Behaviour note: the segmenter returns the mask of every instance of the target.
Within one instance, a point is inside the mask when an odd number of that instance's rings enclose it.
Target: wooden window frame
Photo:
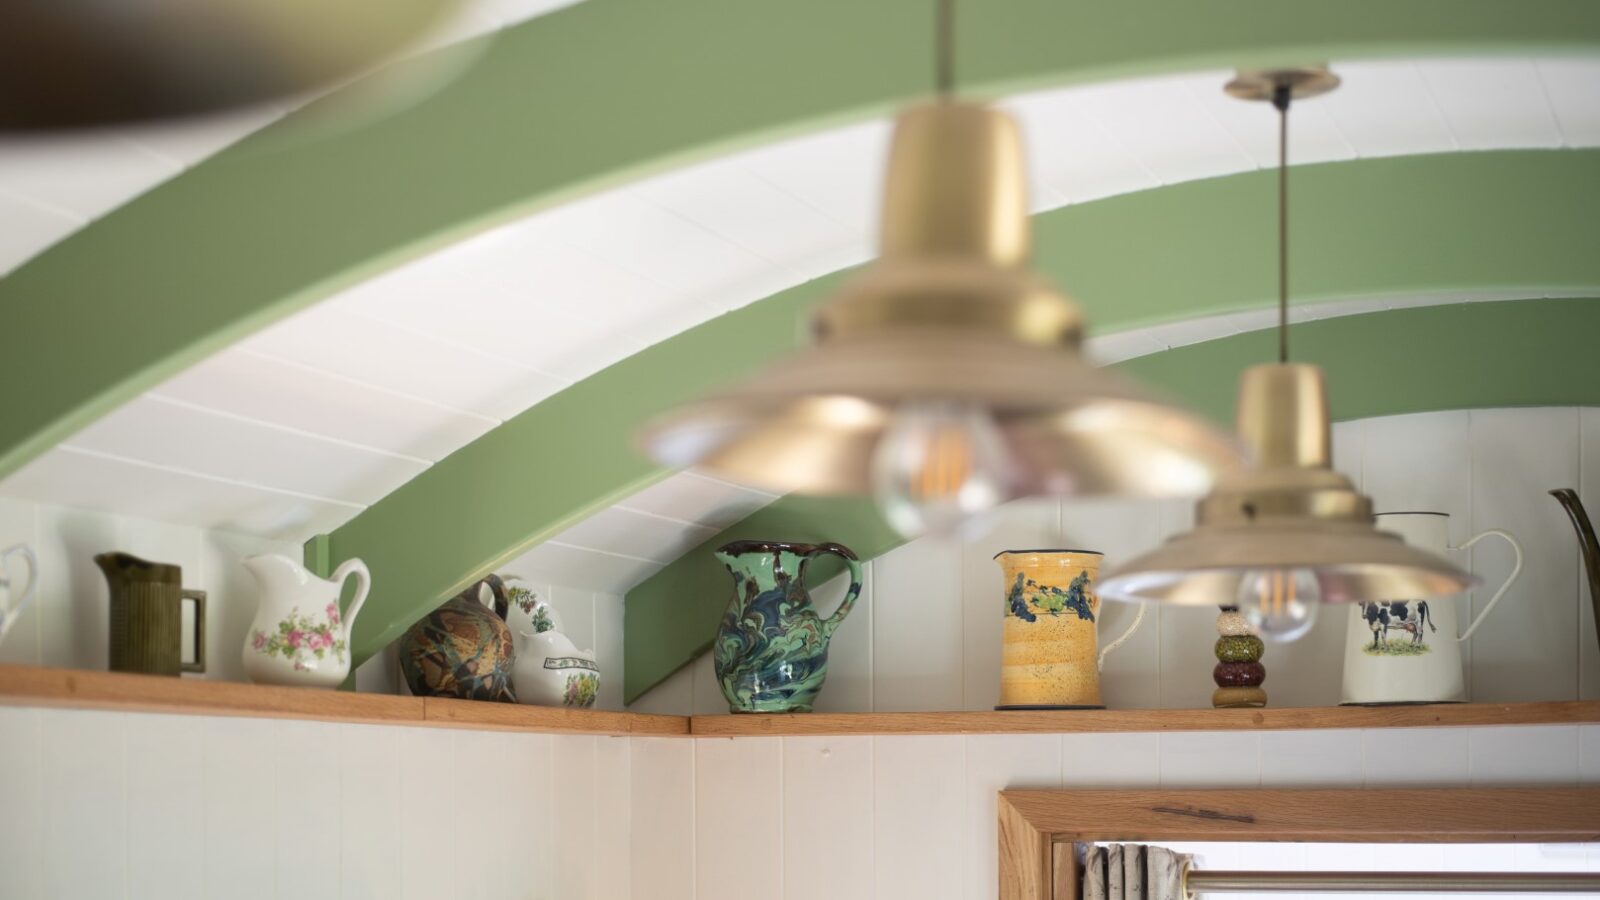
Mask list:
[[[1487,789],[1430,788],[1426,789],[1017,790],[1000,792],[998,802],[999,900],[1076,900],[1078,889],[1077,843],[1101,841],[1185,841],[1422,843],[1591,842],[1600,840],[1600,788]]]

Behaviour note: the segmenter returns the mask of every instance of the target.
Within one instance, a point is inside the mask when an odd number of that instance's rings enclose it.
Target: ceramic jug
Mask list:
[[[362,560],[350,559],[336,569],[331,580],[319,578],[290,557],[270,554],[249,557],[242,561],[259,586],[259,605],[243,646],[243,664],[248,678],[257,683],[324,688],[335,688],[347,678],[351,668],[350,633],[371,586],[371,575]],[[358,581],[348,612],[341,613],[339,603],[343,584],[352,576]]]
[[[402,635],[398,650],[400,667],[407,686],[414,695],[515,703],[513,634],[506,623],[512,591],[501,576],[490,574],[426,615]]]
[[[109,590],[109,668],[114,671],[177,676],[182,672],[205,672],[205,621],[206,599],[204,592],[183,590],[181,567],[173,564],[150,562],[124,552],[97,554],[94,559],[106,578]],[[194,663],[183,663],[182,633],[183,625],[182,607],[185,601],[195,602],[195,634]]]
[[[4,641],[7,633],[14,625],[33,597],[38,579],[38,563],[33,551],[25,545],[19,543],[0,552],[0,642]],[[12,570],[7,562],[12,559],[22,559],[28,566],[28,580],[18,587]]]
[[[1509,543],[1516,559],[1510,574],[1466,630],[1457,637],[1456,605],[1453,597],[1351,603],[1350,607],[1343,676],[1342,703],[1346,705],[1373,705],[1460,702],[1465,699],[1465,681],[1459,644],[1471,637],[1520,574],[1524,557],[1519,542],[1509,533],[1496,529],[1485,530],[1455,548],[1448,544],[1448,514],[1435,512],[1378,513],[1376,527],[1400,535],[1409,545],[1445,556],[1450,549],[1466,549],[1491,535]]]
[[[1098,621],[1101,603],[1093,588],[1102,556],[1100,552],[1080,550],[1022,550],[999,552],[995,557],[1004,574],[1004,600],[1000,709],[1103,709],[1099,675],[1106,656],[1127,641],[1142,622],[1145,610],[1142,602],[1134,621],[1126,631],[1102,650],[1098,649]]]
[[[593,650],[580,651],[562,631],[560,619],[555,610],[545,601],[534,599],[528,608],[534,631],[518,630],[515,639],[514,687],[517,701],[522,704],[589,708],[595,703],[600,683],[600,673]]]
[[[767,541],[742,541],[724,545],[715,554],[733,577],[734,591],[720,625],[713,649],[716,676],[732,712],[810,712],[825,678],[829,640],[854,605],[862,586],[862,567],[852,550],[833,542],[815,545]],[[815,558],[831,554],[843,559],[851,581],[843,601],[828,619],[820,616],[811,603],[805,585],[807,569]]]

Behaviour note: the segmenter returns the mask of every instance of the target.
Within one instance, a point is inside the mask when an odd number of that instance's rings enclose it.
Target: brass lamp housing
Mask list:
[[[886,182],[879,257],[812,316],[813,345],[784,357],[742,383],[692,403],[648,424],[640,439],[647,453],[667,466],[695,465],[724,477],[781,492],[864,495],[872,493],[871,463],[876,446],[900,405],[924,401],[980,407],[994,417],[1017,467],[1017,494],[1055,491],[1198,495],[1208,489],[1217,472],[1242,461],[1236,442],[1198,417],[1159,402],[1125,379],[1087,363],[1080,354],[1084,323],[1077,305],[1030,269],[1031,241],[1021,137],[1012,117],[983,105],[941,101],[908,109],[897,118]]]
[[[1477,580],[1440,556],[1408,546],[1396,535],[1375,529],[1371,501],[1330,466],[1330,437],[1324,380],[1319,367],[1301,364],[1270,364],[1251,367],[1241,374],[1237,429],[1257,456],[1258,465],[1226,474],[1196,508],[1196,528],[1176,536],[1159,548],[1121,566],[1099,582],[1098,593],[1115,599],[1150,600],[1186,605],[1225,605],[1235,603],[1243,580],[1253,571],[1312,570],[1324,603],[1380,599],[1419,599],[1459,593]]]

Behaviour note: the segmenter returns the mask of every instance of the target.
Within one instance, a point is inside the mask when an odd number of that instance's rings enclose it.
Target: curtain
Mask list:
[[[1083,900],[1185,900],[1183,873],[1189,868],[1192,859],[1189,855],[1176,853],[1162,847],[1137,844],[1108,844],[1091,846],[1084,859]]]

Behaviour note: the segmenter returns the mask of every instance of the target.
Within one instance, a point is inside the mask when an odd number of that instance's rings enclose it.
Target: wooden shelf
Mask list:
[[[1421,706],[1320,708],[1010,711],[678,716],[582,710],[497,703],[318,690],[82,670],[0,665],[0,704],[183,714],[295,719],[547,733],[681,737],[819,736],[1201,731],[1242,731],[1571,724],[1600,723],[1600,700],[1508,704],[1445,704]]]
[[[1566,701],[1508,704],[1442,704],[1419,706],[1233,709],[1099,710],[777,714],[692,716],[689,731],[696,736],[774,736],[897,735],[1300,730],[1600,723],[1600,701]]]
[[[688,717],[583,710],[246,684],[121,673],[0,665],[0,704],[204,715],[299,719],[428,727],[445,727],[571,734],[678,736],[688,735]]]

